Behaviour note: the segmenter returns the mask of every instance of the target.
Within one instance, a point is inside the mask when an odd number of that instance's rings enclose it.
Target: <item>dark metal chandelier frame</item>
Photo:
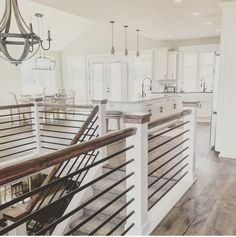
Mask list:
[[[48,31],[48,38],[46,39],[48,42],[48,46],[44,47],[44,43],[42,39],[38,35],[34,33],[32,23],[28,26],[22,16],[19,9],[17,0],[5,0],[5,11],[2,18],[0,22],[0,57],[16,65],[21,64],[22,62],[31,58],[37,53],[40,47],[44,50],[49,50],[51,47],[51,40],[52,42],[50,31]],[[23,48],[22,52],[19,58],[15,58],[9,54],[9,45],[22,46]],[[10,33],[11,24],[13,15],[14,15],[18,29],[19,29],[19,33]]]

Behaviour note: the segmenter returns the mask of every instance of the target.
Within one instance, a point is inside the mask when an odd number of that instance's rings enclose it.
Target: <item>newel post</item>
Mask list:
[[[93,100],[92,102],[94,105],[99,107],[98,116],[98,121],[97,123],[99,127],[98,129],[99,131],[99,137],[101,137],[105,135],[106,133],[106,110],[107,100]],[[106,157],[107,151],[106,153],[106,148],[101,148],[101,155],[102,157]]]
[[[127,188],[133,185],[136,187],[127,193],[127,201],[132,200],[130,199],[135,198],[134,202],[129,206],[127,208],[127,215],[133,211],[135,212],[128,221],[127,228],[133,223],[136,225],[127,233],[130,235],[148,235],[148,228],[149,230],[148,221],[148,124],[150,120],[151,115],[146,113],[134,113],[130,114],[124,114],[123,118],[124,122],[126,128],[133,127],[137,129],[136,135],[126,139],[127,147],[134,145],[134,148],[130,150],[126,153],[126,160],[134,159],[134,162],[127,166],[126,170],[127,174],[134,172],[135,174],[130,178],[126,182]]]

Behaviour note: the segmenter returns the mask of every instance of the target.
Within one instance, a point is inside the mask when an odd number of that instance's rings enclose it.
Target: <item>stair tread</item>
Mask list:
[[[100,219],[95,217],[84,225],[78,230],[73,233],[73,235],[88,235],[89,233],[100,225],[104,223],[104,221]],[[93,235],[107,235],[116,225],[110,222],[106,224]],[[88,215],[83,215],[83,216],[73,221],[70,226],[71,229],[75,227],[83,221],[87,219],[90,216]],[[111,235],[115,235],[117,236],[121,235],[124,231],[124,224],[123,224],[117,228],[117,230]]]

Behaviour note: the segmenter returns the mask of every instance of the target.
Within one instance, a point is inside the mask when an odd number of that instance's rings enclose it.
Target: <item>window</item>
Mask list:
[[[86,69],[86,58],[84,57],[71,57],[69,60],[69,89],[75,91],[76,97],[76,101],[81,100],[86,100],[87,98],[87,88]]]
[[[44,94],[42,93],[49,94],[54,94],[55,92],[55,70],[34,70],[35,64],[34,58],[30,60],[25,62],[21,65],[21,79],[22,93],[25,94]]]
[[[132,88],[132,96],[133,98],[137,98],[141,96],[142,92],[142,83],[144,79],[145,78],[147,77],[152,78],[152,54],[145,54],[138,57],[134,56],[133,59],[133,69]]]
[[[214,79],[215,57],[215,53],[213,52],[204,52],[202,53],[184,53],[183,58],[183,87],[184,91],[190,92],[201,91],[205,90],[206,91],[212,91],[213,89]]]
[[[184,89],[184,91],[189,91],[187,92],[196,91],[197,86],[198,70],[198,54],[196,53],[186,53],[185,55],[184,53],[183,71]]]

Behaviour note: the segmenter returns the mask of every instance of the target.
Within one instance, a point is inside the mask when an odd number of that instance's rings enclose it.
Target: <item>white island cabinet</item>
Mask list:
[[[155,120],[178,112],[182,110],[182,108],[183,110],[181,97],[175,96],[157,96],[153,98],[144,98],[135,100],[123,101],[113,101],[115,102],[110,101],[107,106],[107,110],[117,110],[121,111],[125,113],[132,112],[138,112],[151,113],[151,120]]]

